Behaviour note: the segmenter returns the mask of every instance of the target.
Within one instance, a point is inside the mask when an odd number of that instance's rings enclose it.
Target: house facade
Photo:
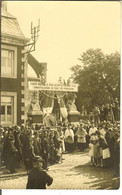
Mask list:
[[[25,107],[25,102],[24,100],[26,95],[27,87],[27,67],[26,54],[24,54],[26,51],[26,47],[24,46],[28,43],[29,39],[24,36],[19,26],[17,19],[7,11],[7,7],[6,2],[2,2],[1,9],[1,87],[1,106],[0,110],[1,118],[1,125],[6,126],[21,125],[19,124],[25,123],[26,118]]]
[[[30,40],[24,36],[20,28],[17,18],[10,14],[7,9],[7,2],[2,0],[1,5],[1,80],[0,84],[1,94],[0,115],[1,119],[1,125],[4,126],[11,126],[25,124],[28,117],[28,93],[28,82],[27,73],[28,65],[30,65],[35,72],[37,77],[35,79],[39,79],[46,81],[46,79],[47,63],[40,63],[29,53],[28,52],[28,46],[27,46]]]

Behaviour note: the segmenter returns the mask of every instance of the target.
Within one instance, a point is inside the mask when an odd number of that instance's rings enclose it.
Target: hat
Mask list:
[[[20,126],[16,126],[16,128],[19,132],[21,128],[20,127]]]
[[[21,134],[21,132],[17,130],[13,133],[16,135]]]
[[[106,124],[106,120],[105,121],[104,119],[103,124]]]
[[[4,132],[4,128],[1,127],[0,130],[2,132]]]
[[[34,162],[44,162],[44,160],[39,156],[35,156],[33,159]]]
[[[82,123],[81,121],[80,125],[84,125],[83,121]]]
[[[112,132],[114,130],[112,128],[108,128],[108,130],[106,131]]]
[[[13,135],[10,135],[8,138],[10,141],[15,140]]]
[[[11,126],[9,126],[9,131],[13,131],[15,129]]]
[[[54,127],[53,129],[52,127],[50,131],[51,132],[55,131]]]
[[[115,133],[117,130],[118,132],[118,128],[114,128]]]

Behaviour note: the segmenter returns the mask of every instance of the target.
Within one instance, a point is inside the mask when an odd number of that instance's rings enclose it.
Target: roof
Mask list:
[[[17,17],[15,17],[5,10],[3,9],[1,9],[1,35],[5,35],[9,37],[12,37],[26,41],[26,42],[30,40],[29,39],[25,37],[21,30],[19,26],[19,24],[16,18]]]

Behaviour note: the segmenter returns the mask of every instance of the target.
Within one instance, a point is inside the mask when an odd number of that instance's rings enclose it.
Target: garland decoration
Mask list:
[[[67,96],[67,92],[66,92],[62,95],[60,97],[58,93],[58,97],[53,97],[47,94],[43,91],[42,92],[43,94],[48,97],[52,99],[58,99],[56,100],[63,98],[66,94]],[[56,94],[56,93],[55,92],[55,94]]]

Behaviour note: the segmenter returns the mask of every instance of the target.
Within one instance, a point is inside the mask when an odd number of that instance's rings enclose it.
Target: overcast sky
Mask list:
[[[120,51],[120,2],[96,2],[68,1],[70,2],[62,1],[29,1],[8,1],[8,12],[17,17],[19,23],[22,31],[26,37],[30,38],[30,26],[32,20],[36,27],[38,23],[38,18],[40,18],[40,36],[38,39],[36,47],[36,51],[31,54],[40,62],[47,62],[47,72],[48,82],[56,82],[59,76],[63,77],[65,79],[69,77],[71,73],[70,68],[74,65],[78,64],[77,58],[80,57],[80,54],[90,48],[101,48],[103,52],[109,54],[116,51]],[[29,69],[29,74],[32,75],[31,69]]]

